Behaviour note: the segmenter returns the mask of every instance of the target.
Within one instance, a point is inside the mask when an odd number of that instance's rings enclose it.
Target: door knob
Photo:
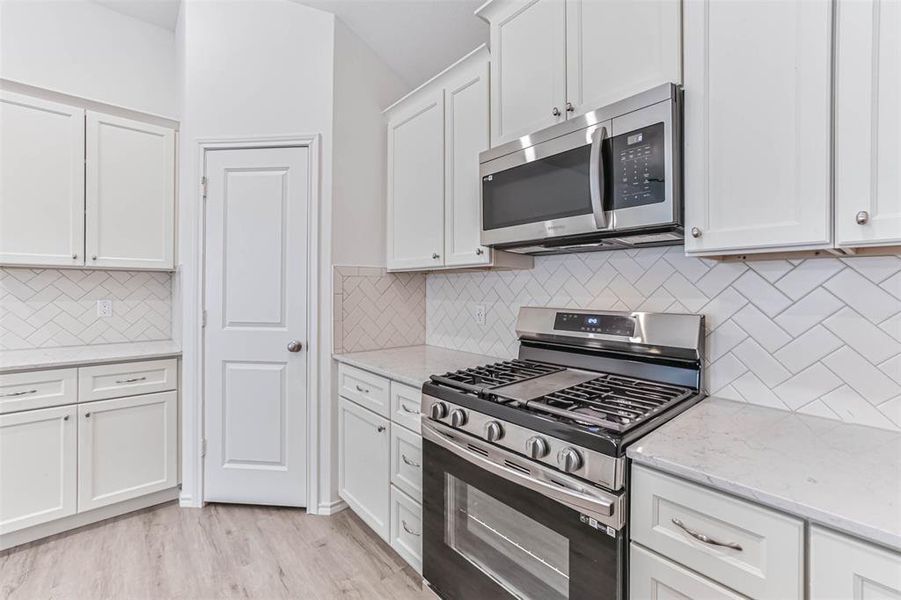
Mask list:
[[[294,353],[299,352],[302,348],[302,342],[295,340],[290,341],[287,346],[288,351]]]
[[[856,224],[863,225],[867,223],[869,219],[869,215],[868,211],[861,211],[856,214]]]

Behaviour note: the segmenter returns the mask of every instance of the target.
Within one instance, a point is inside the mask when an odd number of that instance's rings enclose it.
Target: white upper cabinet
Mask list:
[[[813,525],[810,532],[810,600],[901,600],[901,555],[875,546]]]
[[[442,264],[444,218],[444,90],[439,88],[415,98],[401,110],[391,116],[388,123],[388,139],[387,180],[388,188],[387,267],[397,269],[426,268]]]
[[[684,138],[686,251],[697,254],[815,249],[832,246],[831,195],[831,3],[825,0],[788,0],[776,2],[696,0],[684,4]]]
[[[565,119],[566,107],[566,59],[565,55],[566,9],[563,0],[541,0],[515,1],[490,3],[480,15],[490,22],[491,68],[491,144],[496,146],[552,125]]]
[[[7,92],[0,92],[0,264],[47,266],[70,266],[83,264],[84,232],[84,109]]]
[[[480,194],[479,153],[487,149],[489,145],[489,66],[486,60],[466,65],[455,71],[445,87],[445,169],[444,264],[448,266],[488,264],[490,260],[489,249],[480,245]]]
[[[93,267],[108,267],[158,269],[171,269],[174,265],[174,206],[175,180],[174,176],[175,146],[173,130],[136,121],[88,111],[87,117],[86,160],[86,265]]]
[[[839,247],[894,245],[901,243],[901,98],[901,4],[895,0],[839,0],[836,5],[835,158],[835,227],[836,243]]]
[[[566,0],[566,97],[569,116],[576,116],[664,83],[681,83],[681,3],[677,0]]]

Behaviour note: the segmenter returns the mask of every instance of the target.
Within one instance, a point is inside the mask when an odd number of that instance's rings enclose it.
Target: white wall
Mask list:
[[[268,0],[264,2],[238,2],[216,0],[200,2],[184,2],[176,32],[180,74],[178,78],[182,120],[180,140],[179,277],[177,284],[183,295],[183,503],[196,506],[200,501],[197,433],[202,417],[196,373],[199,365],[199,340],[195,334],[199,321],[202,274],[197,266],[202,241],[196,233],[201,216],[199,186],[202,170],[199,160],[199,140],[215,138],[259,137],[304,134],[320,134],[320,201],[325,222],[331,201],[332,93],[334,16],[287,0]],[[330,301],[331,288],[325,284],[319,297],[322,304]],[[323,282],[331,282],[327,262],[321,269]],[[331,349],[323,343],[322,358],[328,357]],[[321,319],[329,324],[330,312]],[[320,398],[312,397],[309,402],[320,402]]]
[[[0,5],[0,77],[55,91],[132,109],[170,117],[177,117],[175,92],[175,52],[173,32],[121,14],[86,0],[51,1],[1,0]]]
[[[361,40],[340,21],[336,19],[334,88],[333,219],[332,250],[334,264],[384,266],[386,251],[386,182],[386,127],[381,111],[409,91],[409,87]]]

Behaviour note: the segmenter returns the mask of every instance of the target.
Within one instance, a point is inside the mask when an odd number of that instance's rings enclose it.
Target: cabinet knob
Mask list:
[[[91,414],[91,412],[86,412],[85,414],[85,418],[90,418]]]
[[[78,254],[77,253],[73,253],[72,255],[72,259],[76,259],[78,258]]]
[[[68,415],[64,415],[63,419],[64,421],[68,421],[70,419],[70,415],[66,414]]]
[[[693,238],[697,238],[701,237],[702,233],[702,231],[697,227],[692,227],[690,233]]]
[[[377,427],[377,431],[380,433],[385,431],[386,427],[381,425]]]
[[[475,252],[477,256],[480,256],[484,254],[484,250],[481,248],[477,248]]]
[[[440,254],[436,252],[432,254],[432,259],[436,260],[440,258]]]
[[[95,261],[97,260],[97,256],[95,255],[94,255],[90,258]]]
[[[575,109],[572,103],[571,102],[567,102],[566,105],[566,111],[569,112],[574,112]]]
[[[868,223],[869,219],[869,215],[868,211],[859,211],[856,215],[856,223],[859,225],[864,225]]]
[[[554,106],[552,112],[553,116],[557,117],[561,115],[561,112],[558,107]]]

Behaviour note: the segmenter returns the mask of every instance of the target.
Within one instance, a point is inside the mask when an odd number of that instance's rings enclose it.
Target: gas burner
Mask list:
[[[515,359],[511,361],[505,361],[448,373],[441,376],[435,375],[430,376],[432,381],[485,396],[488,390],[525,381],[553,373],[566,370],[565,368],[531,361]]]

